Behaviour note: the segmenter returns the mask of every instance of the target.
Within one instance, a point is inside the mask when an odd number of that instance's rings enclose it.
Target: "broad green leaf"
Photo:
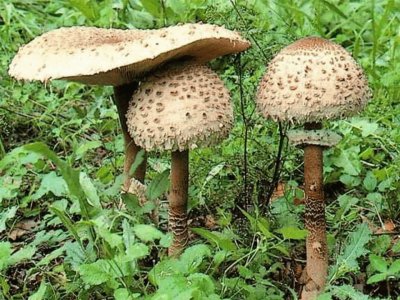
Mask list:
[[[140,224],[139,224],[134,226],[133,230],[136,236],[143,241],[148,242],[153,241],[159,239],[161,239],[164,235],[163,233],[153,226],[152,225]]]
[[[47,290],[47,285],[45,281],[42,281],[38,290],[27,299],[30,300],[40,300],[45,299],[45,295]]]
[[[339,167],[343,168],[344,172],[349,175],[354,176],[356,176],[360,174],[361,168],[360,162],[358,161],[356,157],[354,157],[353,152],[343,151],[341,151],[339,156],[332,159],[334,163],[337,167]]]
[[[199,235],[204,238],[211,243],[215,245],[223,250],[230,251],[235,251],[236,247],[234,243],[229,239],[221,235],[221,233],[217,232],[211,232],[205,229],[201,228],[192,228],[191,231]]]
[[[57,167],[61,174],[63,178],[67,184],[69,192],[72,197],[78,199],[82,215],[86,219],[90,219],[89,210],[90,206],[86,199],[86,196],[82,189],[80,185],[79,175],[79,171],[72,168],[66,163],[60,159],[57,155],[44,144],[40,142],[29,144],[24,146],[25,150],[37,153],[52,161]]]
[[[133,245],[128,248],[126,255],[130,262],[131,261],[135,259],[142,258],[146,256],[150,253],[149,248],[147,245],[141,243],[137,243]]]
[[[57,175],[54,171],[44,175],[42,179],[41,184],[39,188],[33,196],[33,199],[40,199],[41,197],[49,192],[53,193],[55,196],[59,197],[67,194],[66,183],[62,177],[58,176]]]
[[[170,182],[169,177],[169,170],[165,170],[165,171],[157,175],[150,183],[146,191],[146,198],[152,201],[158,198],[164,193],[168,190]]]
[[[76,159],[80,159],[87,151],[93,149],[98,148],[103,145],[102,144],[100,141],[88,141],[80,145],[75,152],[76,158]]]
[[[392,250],[393,252],[398,253],[400,252],[400,240],[399,240],[393,245]]]
[[[9,264],[9,259],[11,255],[11,243],[7,242],[0,242],[0,271],[1,271],[6,268]]]
[[[396,260],[390,265],[388,272],[388,274],[392,275],[396,275],[399,276],[400,274],[400,259]]]
[[[161,238],[159,243],[161,247],[167,248],[171,246],[173,241],[173,234],[170,232],[169,232],[166,234]]]
[[[16,213],[18,209],[18,206],[13,206],[6,209],[0,213],[0,232],[4,231],[6,228],[6,224],[7,220],[14,218]]]
[[[91,180],[87,174],[83,172],[81,172],[79,181],[82,189],[87,197],[88,202],[93,206],[98,207],[96,208],[101,208],[100,198],[99,197],[97,193],[97,191]]]
[[[381,273],[386,273],[388,268],[388,263],[381,257],[377,255],[373,254],[372,253],[369,257],[369,258],[371,265],[375,270],[380,272]]]
[[[367,171],[366,177],[364,179],[363,184],[367,191],[371,192],[374,191],[377,185],[377,180],[373,173],[370,170],[368,173]]]
[[[50,211],[52,211],[56,216],[60,218],[61,221],[67,229],[71,235],[72,235],[82,248],[83,250],[83,247],[81,243],[81,240],[78,234],[78,232],[70,218],[62,211],[54,207],[50,207]]]
[[[94,21],[99,18],[99,12],[98,14],[99,9],[97,4],[95,1],[89,0],[69,0],[70,5],[72,6],[81,12],[85,17],[91,21]]]
[[[357,290],[352,286],[343,284],[344,285],[336,286],[328,286],[328,290],[335,296],[339,299],[342,300],[370,300],[369,296],[364,294]],[[320,298],[317,299],[320,300]]]
[[[346,245],[343,252],[339,254],[336,260],[336,264],[330,268],[329,277],[331,282],[350,272],[355,271],[359,269],[357,259],[363,255],[367,255],[369,251],[365,249],[365,245],[371,240],[371,233],[366,223],[358,224],[356,231],[350,233]]]
[[[368,278],[367,283],[367,284],[371,284],[386,280],[387,276],[387,274],[385,273],[377,273],[379,274],[372,275],[372,276]]]
[[[155,18],[160,18],[162,13],[161,9],[160,0],[140,0],[141,3],[144,9],[149,13]]]
[[[100,237],[101,237],[109,244],[111,248],[115,248],[119,247],[123,245],[123,238],[119,235],[115,233],[111,233],[109,229],[104,227],[96,227],[96,230]]]
[[[372,135],[376,133],[379,127],[378,123],[367,121],[369,120],[361,119],[355,119],[352,121],[352,125],[360,130],[361,130],[362,137],[366,137],[370,135]]]
[[[204,257],[209,257],[211,256],[211,252],[208,246],[203,244],[198,244],[200,245],[195,245],[188,248],[183,252],[179,259],[180,263],[182,266],[181,272],[184,273],[194,273],[203,261]]]
[[[123,288],[119,288],[114,291],[114,296],[115,300],[131,300],[136,299],[140,297],[140,294],[136,293],[133,293],[128,290],[129,289]]]
[[[142,148],[136,155],[135,159],[130,168],[129,172],[130,176],[133,176],[136,170],[143,161],[144,161],[145,157],[145,152]]]
[[[79,266],[79,272],[83,281],[88,284],[93,285],[98,285],[106,282],[111,278],[110,271],[110,266],[108,261],[101,259],[93,263],[89,264],[83,264]]]
[[[288,226],[277,230],[277,232],[282,234],[285,239],[290,239],[301,240],[306,238],[307,234],[307,230],[296,228],[298,227]]]
[[[37,266],[48,265],[52,260],[57,258],[64,254],[65,250],[65,246],[61,246],[61,247],[54,250],[50,253],[48,254],[35,265]]]
[[[34,246],[30,246],[30,245],[23,248],[11,255],[11,256],[9,259],[9,264],[12,265],[19,263],[25,260],[30,260],[36,252],[36,247]]]
[[[135,239],[134,236],[133,231],[127,219],[124,219],[122,222],[122,236],[125,247],[126,250],[128,251],[130,247],[134,244]]]

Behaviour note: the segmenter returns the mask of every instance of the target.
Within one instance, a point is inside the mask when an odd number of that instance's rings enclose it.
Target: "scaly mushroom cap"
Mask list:
[[[110,85],[121,85],[137,80],[141,75],[170,60],[176,60],[183,57],[190,58],[199,63],[206,62],[220,56],[243,51],[249,47],[250,43],[244,39],[236,32],[215,25],[203,24],[184,24],[156,30],[127,30],[86,27],[74,27],[57,29],[46,33],[36,38],[26,45],[20,48],[10,65],[9,74],[13,77],[20,80],[39,80],[44,82],[53,79],[65,79],[87,84]]]
[[[266,117],[281,121],[290,121],[298,123],[309,122],[317,122],[327,119],[333,119],[352,115],[363,109],[370,97],[370,93],[367,81],[362,70],[348,52],[341,46],[327,40],[316,37],[308,37],[299,40],[281,50],[270,63],[267,72],[262,79],[258,89],[257,102],[258,110]]]
[[[139,88],[133,95],[127,115],[127,121],[128,129],[136,144],[149,151],[154,150],[165,151],[163,150],[181,151],[202,146],[209,146],[216,143],[227,136],[233,124],[233,111],[230,101],[229,93],[222,80],[209,68],[203,65],[179,65],[177,66],[169,66],[143,81]]]

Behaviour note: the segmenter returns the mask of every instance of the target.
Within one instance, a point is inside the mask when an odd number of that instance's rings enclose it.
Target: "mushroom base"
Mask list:
[[[188,190],[189,164],[189,150],[181,151],[176,151],[172,152],[171,159],[171,183],[169,197],[169,218],[168,225],[169,231],[173,233],[173,242],[168,251],[168,256],[178,256],[184,249],[188,242],[187,212]]]
[[[138,86],[138,82],[133,82],[133,83],[125,85],[114,87],[114,101],[117,107],[120,122],[123,134],[125,147],[124,176],[125,174],[124,186],[124,190],[128,191],[131,180],[130,171],[131,167],[135,160],[138,153],[141,149],[133,140],[128,132],[127,127],[127,122],[126,115],[131,97]],[[143,183],[144,181],[146,170],[147,159],[145,154],[143,162],[138,166],[133,175],[134,178]]]
[[[304,169],[305,183],[304,187],[305,193],[305,226],[308,231],[306,242],[307,262],[304,277],[304,284],[301,299],[316,299],[317,295],[323,291],[326,283],[328,264],[328,254],[326,232],[325,207],[323,185],[323,147],[315,145],[306,145],[304,149]],[[306,124],[305,130],[318,129],[322,127],[320,123]]]

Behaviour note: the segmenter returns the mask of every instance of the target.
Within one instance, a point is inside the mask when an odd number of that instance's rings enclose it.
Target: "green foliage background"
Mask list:
[[[327,186],[327,212],[331,265],[328,287],[320,299],[340,299],[399,298],[400,270],[399,266],[400,246],[398,235],[400,208],[399,194],[400,90],[400,2],[395,0],[348,1],[302,0],[216,0],[71,0],[49,1],[0,0],[0,239],[0,299],[246,299],[295,299],[299,286],[297,268],[304,265],[304,231],[301,216],[303,208],[293,203],[302,196],[302,152],[285,144],[281,179],[285,184],[284,195],[267,205],[261,207],[272,179],[279,139],[278,126],[255,113],[254,100],[256,88],[268,61],[279,49],[300,37],[315,35],[330,39],[344,46],[364,68],[373,91],[373,98],[365,111],[355,118],[324,124],[344,136],[339,145],[325,152],[324,173]],[[7,75],[8,65],[19,47],[42,33],[63,26],[98,26],[108,28],[158,28],[179,23],[200,21],[222,25],[239,31],[252,42],[252,49],[240,55],[221,58],[210,63],[230,88],[235,108],[236,125],[229,138],[216,148],[192,151],[191,158],[190,214],[195,228],[197,219],[211,215],[216,222],[216,228],[196,228],[192,245],[179,260],[165,258],[170,236],[165,233],[166,214],[165,199],[161,199],[160,228],[151,227],[147,214],[154,206],[153,202],[142,208],[134,197],[121,198],[120,189],[123,158],[123,143],[116,110],[112,103],[112,89],[59,81],[46,84],[16,82]],[[170,162],[167,156],[155,154],[151,156],[148,183],[165,181]],[[26,233],[15,239],[11,237],[25,221],[35,224]],[[235,206],[248,198],[255,204],[242,214]],[[381,228],[389,221],[398,227],[384,235]],[[244,222],[235,222],[238,215],[245,216]]]

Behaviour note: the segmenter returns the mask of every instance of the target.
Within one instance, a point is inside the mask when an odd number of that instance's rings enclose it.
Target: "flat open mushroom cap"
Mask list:
[[[148,151],[152,150],[165,151],[163,150],[181,151],[215,144],[227,136],[233,124],[233,109],[231,105],[229,93],[222,80],[209,68],[203,65],[179,65],[166,68],[155,73],[150,77],[143,81],[138,89],[133,95],[127,115],[128,130],[136,144]]]
[[[39,80],[44,82],[53,79],[64,79],[88,84],[107,85],[122,85],[136,80],[145,73],[166,62],[183,58],[190,58],[200,64],[224,55],[243,51],[251,45],[236,32],[215,25],[203,24],[185,24],[154,30],[130,30],[108,29],[89,27],[74,27],[57,29],[46,33],[36,38],[26,45],[20,48],[10,65],[9,74],[13,77],[20,80]]]
[[[258,89],[257,100],[257,108],[265,117],[281,121],[289,121],[298,123],[309,122],[316,122],[326,119],[333,119],[352,115],[362,110],[370,97],[370,93],[367,81],[362,70],[348,52],[341,46],[327,40],[316,37],[307,37],[299,40],[281,50],[269,64],[267,72],[262,79]]]

